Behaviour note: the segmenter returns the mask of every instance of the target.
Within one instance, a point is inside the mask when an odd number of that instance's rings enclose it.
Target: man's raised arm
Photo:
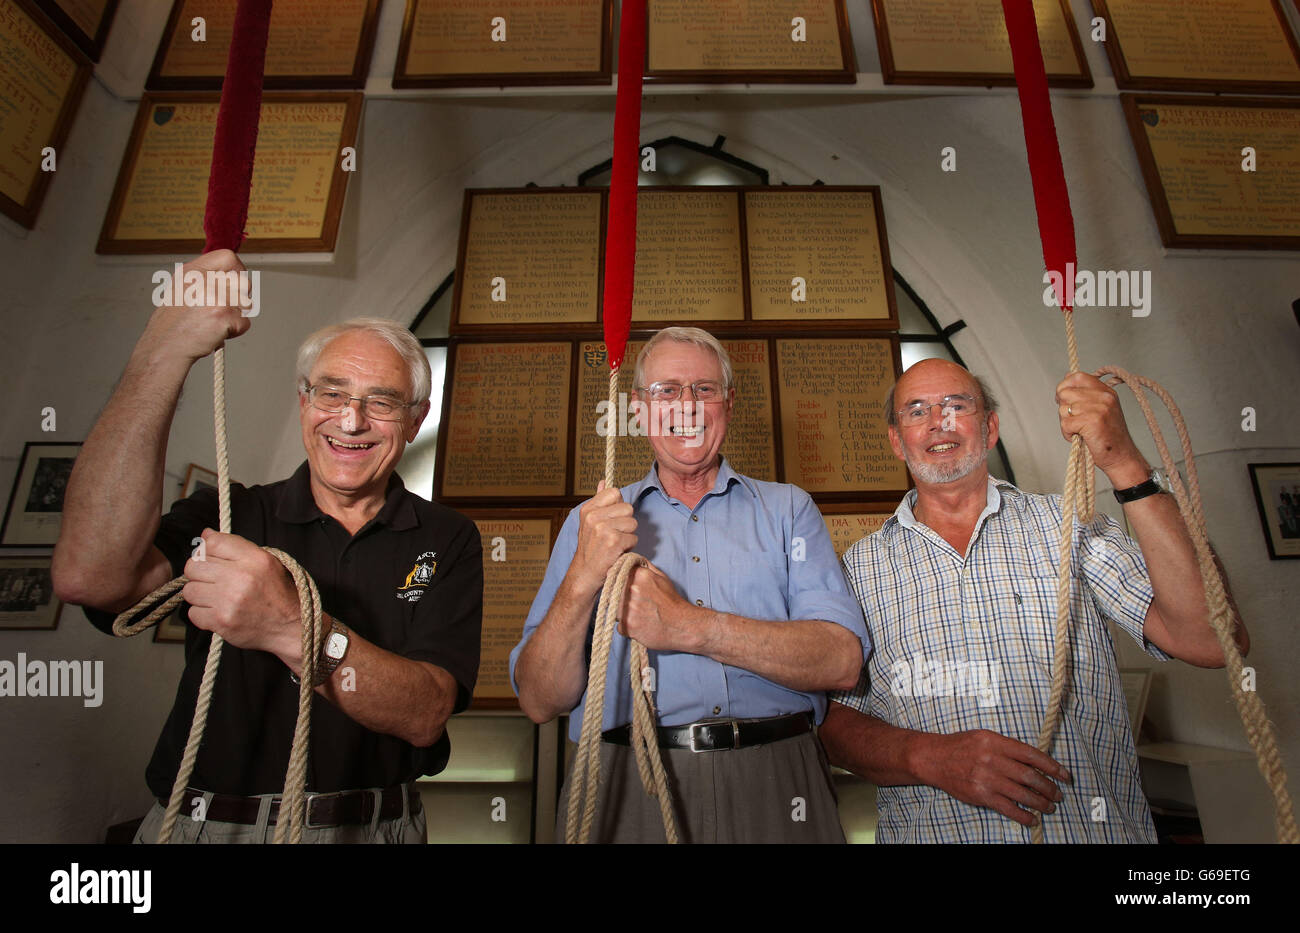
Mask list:
[[[57,595],[65,602],[121,611],[173,576],[168,562],[152,543],[162,515],[161,493],[167,439],[181,390],[194,362],[216,349],[225,340],[246,332],[252,322],[241,315],[237,305],[192,308],[163,306],[156,309],[134,350],[119,383],[83,445],[70,478],[65,497],[61,533],[53,554],[52,576]],[[184,270],[227,271],[245,268],[232,251],[220,250],[202,255],[184,266]]]

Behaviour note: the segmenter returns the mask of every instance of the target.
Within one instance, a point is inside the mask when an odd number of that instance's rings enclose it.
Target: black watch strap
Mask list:
[[[1144,482],[1123,490],[1114,490],[1115,497],[1120,504],[1127,504],[1147,497],[1162,492],[1162,487],[1154,474]]]

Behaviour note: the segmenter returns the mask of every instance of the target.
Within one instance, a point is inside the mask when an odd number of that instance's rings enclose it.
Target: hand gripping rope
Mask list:
[[[1204,584],[1211,623],[1224,654],[1229,682],[1247,735],[1274,800],[1278,841],[1300,843],[1285,773],[1272,725],[1257,692],[1242,689],[1242,658],[1234,640],[1226,588],[1209,547],[1193,453],[1184,420],[1169,394],[1155,382],[1113,366],[1104,366],[1095,373],[1109,385],[1126,384],[1133,391],[1148,423],[1194,546]],[[1031,0],[1002,0],[1012,53],[1046,269],[1062,271],[1075,261],[1074,230]],[[1092,456],[1079,435],[1073,435],[1065,482],[1057,583],[1057,607],[1050,698],[1036,747],[1049,755],[1059,721],[1069,669],[1069,609],[1071,553],[1075,517],[1082,525],[1092,521],[1095,508],[1095,476]],[[1183,447],[1188,480],[1185,487],[1142,387],[1156,393],[1169,411]],[[1070,373],[1079,371],[1073,312],[1058,289],[1058,300],[1064,315]],[[1032,842],[1043,843],[1043,815],[1032,831]]]
[[[204,223],[206,238],[205,252],[221,248],[238,249],[246,222],[261,99],[263,71],[272,0],[239,0],[217,122]],[[291,574],[298,592],[303,629],[302,651],[303,657],[297,718],[274,841],[300,843],[305,819],[305,789],[313,686],[321,641],[321,612],[319,596],[313,580],[289,554],[265,547]],[[202,741],[224,640],[213,632],[195,708],[194,717],[159,836],[159,843],[171,842],[182,802]],[[231,532],[231,515],[225,406],[224,346],[213,353],[215,442],[218,470],[219,532]],[[162,620],[184,601],[180,591],[188,581],[182,575],[159,588],[114,620],[114,634],[124,637],[135,635]],[[130,619],[164,598],[144,619],[131,625]]]
[[[638,150],[643,65],[646,42],[645,0],[624,0],[622,7],[612,169],[609,203],[603,307],[605,340],[611,372],[609,382],[610,411],[617,411],[618,376],[630,329],[635,264]],[[600,744],[609,653],[618,614],[625,601],[627,584],[635,568],[650,563],[642,556],[626,552],[609,569],[597,607],[583,721],[570,786],[566,823],[566,843],[587,843],[593,822],[600,784]],[[633,714],[631,725],[632,747],[645,792],[657,797],[668,843],[678,843],[671,796],[657,741],[655,712],[641,673],[648,669],[648,650],[634,639],[629,639]],[[615,430],[612,421],[606,437],[605,488],[615,488]]]

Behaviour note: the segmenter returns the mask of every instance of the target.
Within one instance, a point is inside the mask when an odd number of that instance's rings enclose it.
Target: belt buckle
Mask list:
[[[331,794],[313,793],[306,793],[304,801],[304,829],[311,828],[322,828],[328,824],[315,824],[312,818],[313,804],[315,800],[335,795]]]
[[[731,749],[740,749],[740,739],[739,724],[736,719],[717,722],[695,723],[690,724],[690,731],[689,748],[694,753],[699,753],[723,750],[727,750],[725,746],[706,748],[697,747],[697,739],[700,734],[697,730],[702,730],[707,727],[729,725],[732,730],[732,742]]]

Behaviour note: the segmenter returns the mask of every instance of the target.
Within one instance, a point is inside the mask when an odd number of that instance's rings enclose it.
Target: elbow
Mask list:
[[[521,710],[535,725],[542,725],[555,719],[558,714],[554,712],[547,706],[539,702],[532,692],[528,689],[526,684],[521,683],[517,690]]]
[[[836,679],[826,688],[831,690],[848,691],[854,689],[857,685],[861,675],[864,662],[864,655],[861,643],[856,636],[844,629],[846,638],[844,647],[837,655]]]
[[[90,605],[93,601],[93,594],[88,576],[68,558],[65,552],[56,548],[51,565],[51,578],[55,596],[64,603],[75,605]]]

